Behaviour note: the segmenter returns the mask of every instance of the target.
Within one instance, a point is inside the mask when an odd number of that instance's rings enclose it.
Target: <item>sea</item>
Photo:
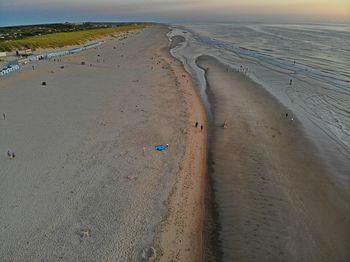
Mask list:
[[[196,65],[196,59],[202,55],[209,55],[215,57],[224,64],[245,74],[268,92],[287,108],[288,112],[300,122],[305,135],[316,147],[320,156],[329,169],[331,178],[335,183],[347,190],[350,186],[350,24],[273,24],[251,23],[205,23],[201,24],[186,24],[170,26],[169,38],[176,36],[181,37],[184,41],[171,50],[172,55],[183,62],[186,69],[193,77],[197,85],[203,102],[207,110],[209,121],[211,117],[211,106],[208,99],[206,90],[207,86],[203,70]]]

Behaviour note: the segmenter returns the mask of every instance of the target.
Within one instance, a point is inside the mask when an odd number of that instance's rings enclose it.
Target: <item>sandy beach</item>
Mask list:
[[[34,62],[23,66],[19,71],[0,78],[0,258],[6,261],[348,261],[350,257],[350,194],[330,178],[330,171],[317,148],[305,135],[301,122],[269,93],[245,75],[222,64],[210,56],[201,56],[195,61],[205,72],[211,117],[209,123],[196,85],[181,63],[169,54],[169,49],[178,47],[186,38],[174,35],[169,43],[167,26],[153,25],[141,30],[117,37],[107,37],[101,46],[62,58]],[[156,152],[154,146],[168,144],[168,149]],[[8,157],[7,151],[16,153],[14,158]],[[226,119],[228,128],[222,128]]]
[[[316,148],[305,138],[299,121],[265,90],[243,74],[225,66],[212,57],[200,56],[196,63],[205,70],[209,89],[208,94],[214,117],[210,139],[209,168],[214,185],[216,207],[218,215],[216,228],[220,234],[217,248],[221,249],[220,259],[224,261],[348,261],[350,257],[350,244],[349,194],[335,184],[329,175],[329,171],[322,161]],[[223,124],[226,119],[228,128],[223,128]]]
[[[203,202],[206,154],[206,128],[202,132],[193,126],[195,121],[206,126],[204,111],[190,79],[179,62],[170,57],[168,50],[167,28],[162,26],[151,26],[139,32],[131,34],[125,39],[107,38],[106,43],[96,48],[65,57],[60,61],[40,61],[23,66],[20,71],[0,79],[0,112],[6,116],[0,123],[0,253],[3,261],[139,261],[152,259],[163,260],[201,261],[203,244],[202,233],[204,206]],[[169,144],[169,148],[161,152],[154,150],[154,146]],[[5,153],[9,150],[15,152],[16,157],[10,160]]]

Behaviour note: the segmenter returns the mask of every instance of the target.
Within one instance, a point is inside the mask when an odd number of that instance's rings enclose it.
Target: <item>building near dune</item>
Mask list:
[[[30,55],[29,57],[28,55],[28,60],[31,61],[37,61],[38,60],[38,56],[36,55]]]
[[[15,65],[10,65],[0,70],[0,76],[4,76],[14,71],[16,71],[20,69],[19,65],[17,64],[13,64]]]
[[[46,55],[40,54],[38,55],[32,55],[28,56],[28,60],[31,61],[35,61],[42,60],[46,58]]]
[[[57,57],[64,56],[69,54],[69,51],[65,50],[67,51],[61,51],[48,53],[45,55],[47,59],[54,58],[52,57]]]
[[[16,51],[16,55],[21,57],[19,59],[12,61],[9,62],[7,66],[1,70],[0,76],[3,76],[8,74],[9,73],[19,70],[21,65],[24,65],[32,61],[36,61],[49,59],[57,57],[65,56],[70,54],[74,54],[83,51],[100,45],[104,43],[104,41],[97,41],[99,42],[94,42],[83,46],[67,50],[59,51],[55,52],[51,52],[43,54],[33,54],[31,49],[22,50],[18,50]]]
[[[69,54],[74,54],[82,51],[85,50],[84,47],[80,47],[72,49],[69,50]]]
[[[84,45],[85,46],[75,48],[68,50],[69,54],[73,54],[89,49],[100,45],[104,43],[104,41],[98,41],[100,42],[95,42],[90,44]]]
[[[17,50],[16,53],[17,56],[28,56],[32,54],[32,50],[30,49],[27,49],[23,50]]]
[[[104,43],[104,41],[98,41],[100,42],[96,42],[88,44],[84,46],[86,49],[92,48],[100,45]]]
[[[23,65],[24,65],[30,62],[28,58],[23,58],[18,60],[18,64]]]
[[[6,57],[7,55],[7,53],[5,52],[0,52],[0,57]]]

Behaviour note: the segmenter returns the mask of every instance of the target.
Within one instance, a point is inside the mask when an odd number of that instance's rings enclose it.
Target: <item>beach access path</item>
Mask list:
[[[205,168],[202,164],[205,159],[206,132],[192,129],[194,118],[205,124],[205,116],[199,101],[187,80],[181,78],[185,71],[167,54],[166,26],[150,26],[123,39],[107,38],[106,43],[98,47],[54,61],[39,61],[23,66],[21,70],[0,80],[0,112],[7,117],[0,119],[0,250],[1,258],[6,261],[137,261],[150,256],[162,259],[175,249],[182,253],[186,249],[180,240],[187,241],[183,236],[191,235],[197,250],[201,248],[201,224],[193,228],[194,223],[201,222],[201,189]],[[170,241],[156,245],[155,235],[162,237],[161,232],[172,232],[165,237]],[[160,152],[154,150],[153,145],[170,144],[167,150]],[[183,257],[194,259],[199,252],[187,252]],[[16,157],[12,159],[7,157],[7,150],[15,152]],[[178,207],[172,203],[179,203],[184,206]],[[151,252],[154,243],[156,253]],[[172,239],[176,239],[175,246]]]

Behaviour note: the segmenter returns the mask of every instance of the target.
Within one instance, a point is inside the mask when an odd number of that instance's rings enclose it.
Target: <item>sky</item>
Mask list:
[[[279,22],[283,23],[294,22],[325,22],[350,23],[350,0],[0,0],[0,26],[61,22],[106,21],[146,21],[172,23],[213,22]]]

